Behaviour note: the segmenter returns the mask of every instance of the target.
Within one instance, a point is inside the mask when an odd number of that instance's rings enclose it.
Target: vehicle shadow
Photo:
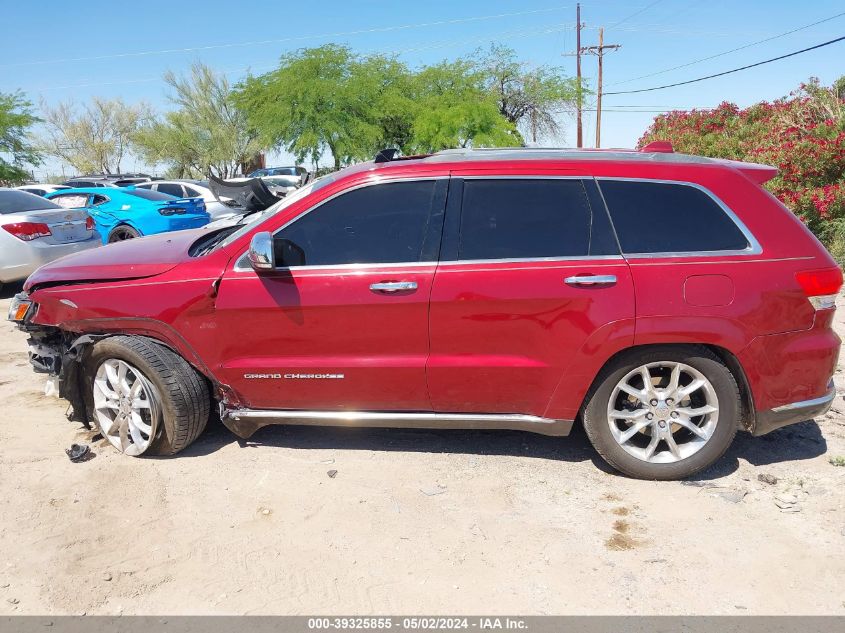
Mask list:
[[[814,419],[796,424],[787,426],[760,437],[754,437],[744,432],[738,433],[733,443],[726,453],[716,464],[696,475],[692,479],[706,481],[721,478],[734,472],[738,468],[740,457],[754,466],[765,466],[781,462],[807,460],[823,455],[827,450],[827,444],[819,426]]]
[[[0,285],[0,300],[4,299],[8,299],[12,298],[16,294],[22,292],[23,286],[23,281],[19,282],[13,282],[5,284]]]
[[[213,453],[228,445],[237,444],[242,448],[278,447],[298,449],[320,449],[415,452],[511,456],[567,462],[592,461],[597,468],[607,473],[616,473],[597,454],[590,444],[581,424],[576,424],[568,437],[550,437],[516,431],[447,430],[294,426],[268,426],[259,430],[249,440],[240,440],[216,419],[199,440],[179,455],[187,457],[197,457]],[[748,433],[738,433],[727,453],[715,464],[691,479],[707,481],[722,478],[736,471],[742,458],[756,467],[780,462],[812,459],[827,452],[827,444],[817,423],[813,420],[779,429],[765,436],[754,438]]]
[[[564,438],[543,436],[519,431],[506,431],[466,430],[332,427],[284,425],[263,427],[247,440],[238,438],[216,419],[196,442],[179,455],[200,456],[215,452],[228,445],[237,444],[244,448],[280,447],[298,449],[321,449],[442,453],[477,455],[508,455],[573,462],[585,461],[592,459],[592,449],[582,428],[576,425],[569,437]]]

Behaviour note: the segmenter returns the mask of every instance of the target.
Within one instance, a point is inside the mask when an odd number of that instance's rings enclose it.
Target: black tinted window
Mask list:
[[[157,191],[179,198],[183,197],[183,190],[181,184],[161,183],[157,185]]]
[[[18,190],[7,190],[5,191],[0,191],[0,214],[6,214],[21,213],[29,211],[38,210],[56,209],[61,208],[54,203],[40,197],[34,194]]]
[[[360,263],[389,263],[421,261],[423,246],[428,230],[436,181],[416,181],[401,183],[390,183],[362,188],[339,196],[318,207],[278,233],[275,237],[288,239],[305,252],[305,265],[326,265]]]
[[[712,197],[696,187],[679,184],[648,182],[603,180],[599,182],[624,253],[669,253],[744,250],[749,246],[748,241],[733,221]]]
[[[155,201],[173,200],[174,196],[162,192],[139,189],[127,189],[124,193],[148,200]]]
[[[582,181],[574,179],[516,179],[488,180],[465,180],[461,218],[459,260],[590,256],[592,213]]]

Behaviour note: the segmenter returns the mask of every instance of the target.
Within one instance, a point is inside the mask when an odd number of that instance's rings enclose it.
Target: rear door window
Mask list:
[[[645,181],[608,180],[600,179],[599,183],[624,254],[669,254],[744,251],[750,247],[748,239],[726,210],[710,195],[700,188],[686,184]]]
[[[464,183],[458,254],[458,260],[529,259],[579,257],[619,254],[614,247],[606,221],[594,223],[592,210],[584,184],[581,179],[553,178],[503,179],[466,179]],[[601,236],[596,235],[599,226],[604,227]]]

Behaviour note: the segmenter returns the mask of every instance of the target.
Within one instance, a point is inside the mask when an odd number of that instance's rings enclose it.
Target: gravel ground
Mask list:
[[[694,482],[638,482],[614,474],[598,459],[580,428],[563,440],[513,432],[424,431],[270,427],[244,443],[217,424],[176,459],[134,459],[119,456],[100,439],[64,418],[65,402],[43,395],[43,378],[29,370],[24,335],[3,320],[0,335],[0,614],[311,614],[315,613],[728,614],[845,614],[845,469],[831,463],[845,456],[845,402],[840,394],[831,414],[754,439],[741,433],[725,458]],[[63,452],[73,442],[91,442],[95,457],[86,463],[71,464]],[[0,294],[0,314],[5,315],[14,287]],[[845,393],[845,375],[840,367],[835,380],[840,393]],[[836,327],[845,332],[845,310],[840,308]]]

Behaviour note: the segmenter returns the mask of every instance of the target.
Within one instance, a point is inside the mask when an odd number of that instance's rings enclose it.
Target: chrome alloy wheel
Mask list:
[[[155,388],[137,369],[122,360],[116,359],[107,359],[97,369],[93,384],[93,397],[96,417],[103,435],[115,448],[130,456],[139,456],[147,450],[155,437],[159,413],[158,397]]]
[[[648,463],[673,463],[688,458],[704,447],[714,433],[718,420],[718,401],[714,387],[700,371],[683,363],[667,361],[645,364],[631,371],[616,384],[608,403],[607,418],[613,438],[630,455]]]

